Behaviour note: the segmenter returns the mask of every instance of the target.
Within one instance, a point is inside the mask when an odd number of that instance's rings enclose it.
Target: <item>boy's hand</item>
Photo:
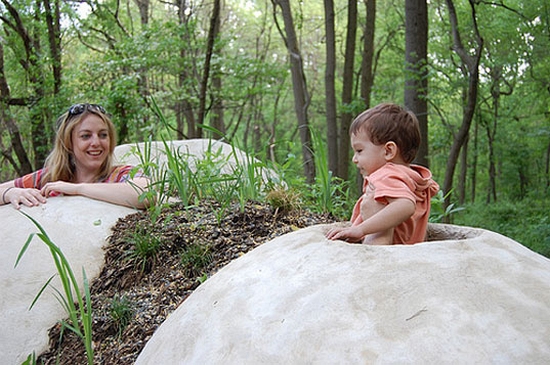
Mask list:
[[[335,227],[330,229],[326,234],[326,238],[333,240],[342,240],[350,242],[360,242],[364,236],[364,234],[359,226],[354,226],[350,227]]]

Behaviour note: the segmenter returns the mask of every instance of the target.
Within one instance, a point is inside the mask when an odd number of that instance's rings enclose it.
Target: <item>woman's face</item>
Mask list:
[[[76,165],[77,174],[87,173],[94,174],[100,170],[102,165],[107,158],[110,152],[110,137],[106,123],[96,114],[90,113],[84,117],[78,125],[74,129],[71,135],[75,167]]]

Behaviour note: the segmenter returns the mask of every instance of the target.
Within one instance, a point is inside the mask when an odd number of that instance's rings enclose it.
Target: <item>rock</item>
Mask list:
[[[0,206],[0,221],[3,227],[0,233],[0,326],[0,360],[6,364],[19,364],[34,351],[37,355],[48,348],[48,330],[60,320],[68,317],[55,296],[55,291],[50,287],[44,292],[31,311],[28,310],[36,295],[51,276],[57,273],[51,254],[45,245],[36,236],[16,269],[13,268],[20,251],[30,234],[39,231],[29,219],[8,205]],[[22,207],[21,210],[34,218],[45,230],[55,244],[59,246],[68,260],[82,288],[82,267],[90,281],[97,277],[104,262],[104,253],[102,249],[117,219],[136,211],[131,209],[82,197],[56,197],[48,200],[47,204],[31,208]],[[244,153],[220,141],[198,140],[167,142],[173,152],[188,156],[192,168],[196,161],[208,155],[227,162],[222,167],[230,170],[238,160],[241,164],[247,161]],[[163,142],[118,145],[114,151],[118,161],[122,164],[138,164],[142,162],[141,156],[149,149],[147,161],[161,166],[167,161]],[[58,279],[52,282],[53,287],[62,290]]]
[[[191,139],[189,140],[180,140],[164,142],[160,141],[145,142],[116,146],[115,153],[119,159],[125,163],[136,165],[146,162],[162,167],[166,167],[167,161],[169,155],[177,155],[187,157],[187,159],[181,159],[189,166],[179,166],[180,168],[188,168],[192,171],[195,171],[197,162],[201,161],[208,160],[211,165],[219,168],[219,173],[223,173],[231,175],[235,175],[235,171],[242,171],[247,178],[253,169],[255,176],[263,176],[265,182],[271,182],[285,186],[286,185],[273,170],[261,167],[260,161],[249,156],[242,151],[223,142],[215,140],[203,139]],[[166,153],[168,147],[170,153]],[[254,168],[249,170],[249,166]]]
[[[30,234],[40,232],[30,220],[10,205],[0,206],[0,221],[3,225],[0,235],[0,326],[0,358],[4,364],[19,364],[34,351],[37,355],[48,348],[48,330],[60,320],[68,317],[55,296],[55,291],[51,288],[47,288],[30,312],[29,307],[42,287],[52,275],[56,276],[52,284],[61,291],[56,268],[48,248],[36,235],[16,268],[14,266],[18,255]],[[104,253],[102,248],[111,232],[111,228],[119,218],[135,211],[131,209],[82,197],[54,197],[42,206],[30,208],[22,207],[21,211],[31,216],[43,227],[50,238],[62,251],[67,258],[82,288],[82,267],[90,280],[98,276],[104,260]]]
[[[274,239],[227,265],[195,290],[156,331],[139,356],[136,364],[375,364],[402,363],[425,364],[539,364],[546,363],[550,357],[550,261],[508,238],[486,230],[446,225],[430,225],[430,242],[409,246],[366,246],[326,240],[324,236],[328,226],[319,224]]]

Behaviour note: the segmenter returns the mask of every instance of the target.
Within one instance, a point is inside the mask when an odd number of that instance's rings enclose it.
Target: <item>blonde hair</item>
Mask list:
[[[80,104],[82,111],[73,114],[74,106],[58,118],[56,122],[56,135],[53,149],[45,160],[45,173],[40,183],[44,184],[48,182],[62,180],[60,181],[74,182],[76,175],[76,167],[74,161],[72,137],[73,132],[87,115],[94,114],[100,117],[106,125],[110,143],[108,155],[95,178],[95,181],[100,181],[106,178],[112,170],[114,159],[113,153],[117,142],[115,127],[110,118],[101,107],[91,104]]]

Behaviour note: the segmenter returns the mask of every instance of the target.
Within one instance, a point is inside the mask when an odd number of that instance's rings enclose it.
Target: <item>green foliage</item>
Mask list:
[[[511,238],[538,253],[550,258],[550,217],[548,209],[550,205],[550,198],[548,195],[544,196],[537,196],[533,194],[522,200],[513,202],[509,201],[500,201],[488,204],[484,203],[467,204],[464,211],[454,216],[454,223],[462,225],[484,228],[504,235]]]
[[[198,203],[209,203],[220,222],[232,202],[239,202],[242,210],[247,201],[263,199],[266,193],[276,185],[282,183],[277,175],[267,168],[266,164],[255,158],[252,154],[244,152],[230,144],[230,150],[225,149],[226,145],[210,139],[201,155],[196,155],[175,147],[169,142],[162,139],[163,147],[166,158],[166,164],[152,158],[152,141],[145,143],[143,149],[135,148],[132,152],[138,156],[140,163],[138,167],[152,180],[150,188],[142,194],[141,199],[154,199],[157,203],[149,208],[153,217],[159,214],[162,204],[166,204],[170,198],[176,198],[186,206]],[[162,125],[169,129],[167,121],[152,98],[156,114]]]
[[[37,363],[36,360],[36,355],[34,351],[31,355],[30,353],[27,358],[23,361],[21,365],[34,365]]]
[[[442,190],[439,190],[437,194],[431,199],[431,208],[430,213],[429,222],[435,223],[439,223],[443,222],[443,219],[448,217],[453,216],[457,213],[465,209],[464,207],[458,207],[453,203],[449,204],[446,208],[444,203],[446,198],[450,197],[452,192],[450,192],[444,195]]]
[[[188,273],[192,276],[200,277],[204,275],[208,265],[212,263],[213,259],[212,255],[210,251],[210,247],[206,244],[202,243],[194,243],[189,246],[185,248],[181,255],[181,263],[186,269]]]
[[[281,187],[277,187],[270,191],[266,196],[266,200],[270,206],[278,210],[287,211],[291,211],[300,208],[301,204],[301,195],[296,190],[292,188],[288,189]]]
[[[162,243],[161,239],[148,233],[146,227],[137,226],[133,232],[131,232],[127,240],[132,246],[130,250],[126,254],[126,259],[130,260],[136,265],[140,267],[142,272],[147,269],[148,265],[153,265]]]
[[[109,309],[109,313],[112,320],[117,328],[118,336],[120,337],[122,333],[127,326],[130,322],[134,314],[134,309],[131,301],[125,297],[115,294],[110,303]]]
[[[211,3],[191,4],[181,13],[164,3],[150,3],[148,23],[142,22],[137,4],[130,2],[122,13],[117,10],[118,2],[61,3],[62,84],[55,84],[46,12],[29,0],[11,3],[16,13],[4,12],[0,34],[4,47],[4,74],[14,100],[4,106],[7,120],[15,120],[30,158],[49,149],[46,145],[33,146],[37,120],[51,120],[73,102],[89,101],[102,103],[113,115],[122,142],[162,140],[169,141],[182,134],[189,138],[198,137],[188,131],[194,123],[208,124],[214,113],[213,103],[221,100],[226,131],[224,140],[247,152],[232,171],[222,170],[230,162],[212,149],[199,164],[184,151],[168,150],[168,163],[164,166],[152,161],[145,145],[141,166],[155,183],[150,190],[143,192],[142,198],[157,199],[150,212],[158,215],[162,206],[175,196],[187,205],[209,197],[220,220],[231,201],[262,200],[269,191],[288,191],[289,201],[272,196],[274,204],[301,206],[347,218],[357,197],[349,191],[356,185],[354,181],[338,181],[326,167],[324,71],[325,44],[323,7],[317,3],[293,3],[306,82],[311,96],[308,118],[316,134],[314,142],[317,175],[314,185],[304,184],[301,151],[289,74],[289,55],[273,17],[273,3],[229,1],[223,6],[222,23],[212,59],[211,78],[208,83],[205,120],[197,121],[197,111],[204,72],[205,47],[211,12]],[[546,170],[549,124],[547,84],[550,77],[550,65],[547,61],[549,18],[546,2],[510,0],[504,3],[475,2],[476,17],[484,42],[480,70],[478,103],[469,138],[466,162],[465,201],[485,201],[490,184],[489,169],[489,134],[494,133],[493,150],[499,203],[524,200],[531,190],[543,194],[549,178]],[[462,121],[467,78],[452,45],[448,6],[440,0],[429,7],[429,136],[430,167],[437,181],[442,182],[446,173],[450,147]],[[403,102],[405,29],[403,1],[377,3],[373,75],[375,81],[370,97],[372,105],[384,101]],[[339,113],[359,113],[365,104],[359,95],[362,48],[359,43],[363,36],[360,28],[365,21],[363,4],[358,4],[358,32],[354,73],[357,77],[351,103],[343,104],[341,100],[343,57],[337,59],[335,85]],[[3,181],[16,175],[20,159],[10,141],[20,137],[2,124],[3,156],[0,171]],[[455,2],[460,30],[466,48],[472,41],[472,7],[468,2]],[[347,30],[347,1],[335,1],[336,49],[343,49]],[[32,35],[40,52],[27,57],[24,40],[11,25],[16,23]],[[458,212],[454,205],[443,211],[439,196],[433,199],[432,221]],[[268,165],[281,179],[268,185],[260,177]],[[214,86],[213,76],[221,80],[221,86]],[[497,91],[501,93],[498,102],[492,99]],[[341,131],[339,138],[347,138],[346,131]],[[26,107],[19,104],[24,100],[30,101]],[[458,186],[458,172],[453,185]]]
[[[55,288],[58,300],[65,310],[69,317],[69,321],[61,321],[62,327],[68,329],[81,338],[85,346],[88,364],[92,365],[94,354],[92,343],[92,310],[89,283],[83,267],[82,269],[83,290],[86,299],[82,299],[80,286],[67,259],[61,250],[50,238],[45,231],[37,221],[26,213],[20,212],[24,215],[38,228],[39,232],[30,234],[26,242],[22,248],[16,260],[15,267],[17,266],[35,236],[37,236],[49,249],[57,270],[64,291],[62,292]],[[43,286],[32,302],[30,309],[34,306],[44,291],[50,284],[54,276],[52,276]],[[26,359],[31,362],[34,357],[34,353],[33,356]]]

